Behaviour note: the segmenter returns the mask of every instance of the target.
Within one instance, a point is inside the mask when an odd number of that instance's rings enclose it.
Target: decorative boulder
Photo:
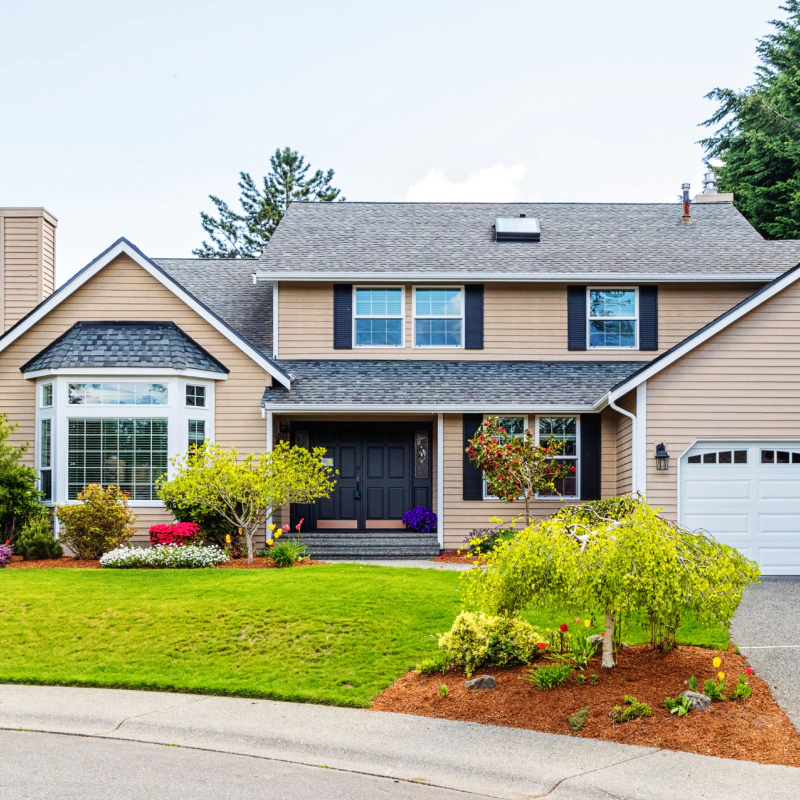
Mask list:
[[[488,689],[493,690],[497,688],[497,683],[494,677],[487,675],[482,675],[465,682],[465,687],[470,690],[475,690]]]
[[[705,712],[710,706],[712,702],[711,698],[704,694],[687,690],[680,693],[679,697],[689,697],[691,709]]]

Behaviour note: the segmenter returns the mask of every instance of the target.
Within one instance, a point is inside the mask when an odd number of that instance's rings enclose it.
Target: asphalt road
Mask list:
[[[786,577],[763,577],[760,583],[745,588],[744,596],[731,626],[731,639],[740,649],[760,677],[770,685],[778,701],[784,708],[795,726],[800,730],[800,651],[800,576]]]
[[[7,800],[125,800],[137,798],[165,800],[219,800],[226,797],[241,800],[356,800],[479,800],[486,796],[327,768],[306,766],[268,759],[121,740],[116,741],[71,735],[0,730],[0,799]]]

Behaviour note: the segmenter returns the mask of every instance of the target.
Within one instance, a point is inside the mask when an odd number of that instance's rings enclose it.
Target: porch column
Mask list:
[[[439,545],[443,549],[444,535],[444,437],[443,413],[437,414],[437,518],[438,522],[437,526]]]
[[[270,453],[273,449],[273,412],[268,410],[266,413],[266,451]],[[273,520],[271,513],[266,520],[267,525],[271,524]],[[266,533],[266,538],[269,538],[267,531]]]

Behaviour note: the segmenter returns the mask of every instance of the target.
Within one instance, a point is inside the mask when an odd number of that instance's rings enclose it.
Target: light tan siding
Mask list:
[[[42,265],[41,296],[40,301],[49,296],[55,290],[56,258],[56,227],[43,218],[41,227],[42,237],[42,248],[41,255]]]
[[[630,418],[621,414],[617,414],[617,433],[616,442],[617,460],[616,464],[617,470],[617,495],[631,493],[633,484],[632,467],[632,422]],[[617,402],[618,406],[636,415],[636,391],[627,394]]]
[[[281,359],[374,359],[378,358],[427,359],[456,358],[460,359],[565,360],[651,360],[657,353],[650,351],[567,351],[567,293],[565,284],[486,284],[484,294],[484,350],[465,350],[449,348],[413,348],[412,285],[405,285],[405,348],[357,348],[346,350],[333,350],[333,283],[281,282],[279,286],[279,355]],[[659,352],[671,347],[754,292],[759,286],[752,284],[687,284],[659,286]]]
[[[795,283],[647,381],[647,497],[651,504],[664,507],[666,513],[673,516],[677,514],[677,460],[697,438],[800,438],[800,284]],[[656,443],[664,442],[672,459],[668,471],[656,471],[653,455]]]
[[[601,415],[601,498],[607,498],[617,496],[617,441],[618,413],[610,409],[605,409]]]

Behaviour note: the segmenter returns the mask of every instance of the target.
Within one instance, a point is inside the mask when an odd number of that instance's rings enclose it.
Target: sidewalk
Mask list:
[[[515,729],[360,710],[256,700],[120,690],[0,685],[0,729],[52,732],[189,747],[393,778],[501,798],[546,797],[556,800],[591,800],[612,797],[622,800],[696,800],[700,798],[795,800],[800,794],[800,770]]]

